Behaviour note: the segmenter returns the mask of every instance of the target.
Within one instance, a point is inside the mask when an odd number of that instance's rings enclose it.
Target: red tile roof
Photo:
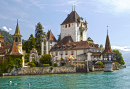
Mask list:
[[[16,46],[15,42],[14,42],[11,47],[9,51],[6,55],[17,55],[22,56],[21,52],[20,54]]]
[[[93,48],[100,49],[100,47],[98,47],[98,44],[94,44],[93,42],[87,41],[73,42],[72,38],[70,37],[72,36],[66,36],[68,37],[64,37],[59,43],[52,47],[53,48],[49,51],[53,51],[64,50],[69,50],[80,49],[84,49]]]
[[[55,42],[57,42],[57,41],[52,32],[50,31],[52,30],[48,31],[47,36],[48,40]]]
[[[61,25],[74,22],[78,22],[78,18],[80,18],[80,16],[78,15],[76,11],[72,11],[63,22]]]

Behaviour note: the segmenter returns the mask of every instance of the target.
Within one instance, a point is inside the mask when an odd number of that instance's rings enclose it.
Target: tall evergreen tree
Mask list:
[[[42,26],[40,22],[36,25],[35,34],[35,38],[36,44],[36,48],[38,52],[38,54],[41,54],[41,42],[44,35],[43,29],[45,28],[43,27]]]
[[[33,35],[34,34],[31,34],[28,41],[30,42],[30,49],[31,51],[33,47],[34,49],[36,45],[35,39]]]
[[[30,53],[30,49],[31,51],[33,47],[34,49],[36,45],[35,39],[33,35],[34,34],[31,34],[28,40],[24,42],[22,47],[24,51],[25,49],[27,53]]]

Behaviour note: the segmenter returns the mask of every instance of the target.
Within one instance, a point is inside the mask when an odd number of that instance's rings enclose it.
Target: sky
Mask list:
[[[46,32],[51,29],[51,30],[56,38],[57,38],[60,33],[60,24],[64,21],[68,14],[70,14],[72,10],[72,6],[75,5],[75,9],[79,16],[84,18],[88,23],[88,25],[87,36],[92,38],[96,44],[100,44],[105,45],[105,43],[107,32],[107,25],[108,27],[108,32],[110,40],[111,45],[113,49],[118,49],[125,55],[130,53],[130,40],[129,42],[130,34],[129,36],[130,30],[130,0],[0,0],[1,5],[0,8],[0,29],[4,30],[8,32],[13,35],[15,31],[17,20],[18,18],[20,32],[23,37],[23,39],[27,40],[29,38],[30,34],[35,34],[35,27],[39,21],[45,29],[42,29]]]

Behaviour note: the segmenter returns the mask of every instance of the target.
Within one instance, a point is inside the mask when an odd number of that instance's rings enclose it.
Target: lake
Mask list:
[[[112,72],[95,72],[85,73],[67,74],[60,74],[42,75],[24,76],[8,76],[0,77],[0,89],[51,89],[49,88],[56,89],[89,89],[130,89],[130,66],[127,66],[127,68],[122,69]],[[7,83],[10,81],[12,81],[12,84]],[[17,85],[14,85],[14,83],[17,83]],[[29,85],[29,83],[32,83],[32,85]]]

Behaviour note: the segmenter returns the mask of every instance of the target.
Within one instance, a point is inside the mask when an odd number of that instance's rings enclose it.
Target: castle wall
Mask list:
[[[61,40],[66,36],[71,36],[74,42],[78,41],[77,40],[76,38],[77,36],[77,23],[76,22],[74,23],[70,23],[70,27],[69,28],[69,24],[61,25]],[[64,26],[67,25],[67,28]]]

